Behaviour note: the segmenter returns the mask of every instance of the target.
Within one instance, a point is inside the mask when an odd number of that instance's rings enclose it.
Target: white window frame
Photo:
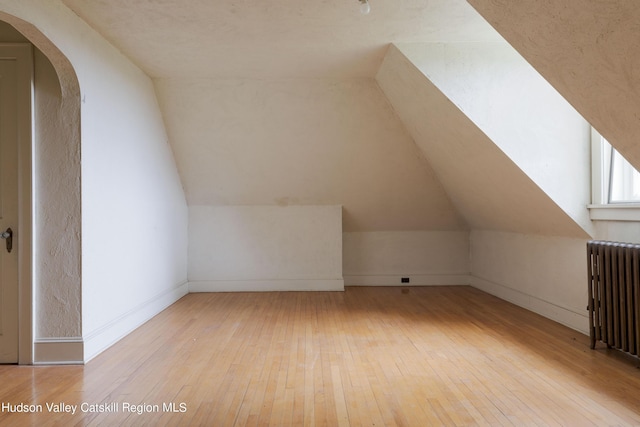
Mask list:
[[[603,143],[603,138],[592,126],[591,139],[591,167],[592,189],[592,203],[588,207],[590,211],[590,216],[592,220],[624,221],[640,221],[640,202],[609,203],[609,185],[611,177],[610,169],[611,159],[611,151],[607,149]]]

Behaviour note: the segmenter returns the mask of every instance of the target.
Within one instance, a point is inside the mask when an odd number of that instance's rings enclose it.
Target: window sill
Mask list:
[[[596,205],[589,205],[587,206],[590,212],[590,219],[594,221],[640,221],[640,203],[620,203],[618,204]]]

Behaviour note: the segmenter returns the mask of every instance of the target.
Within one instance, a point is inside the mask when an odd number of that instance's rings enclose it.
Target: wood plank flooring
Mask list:
[[[602,346],[590,351],[588,337],[470,287],[365,288],[351,287],[343,292],[189,294],[85,366],[32,367],[0,366],[0,405],[42,405],[42,412],[30,413],[0,412],[0,426],[38,425],[223,426],[267,425],[278,426],[475,426],[583,426],[640,425],[640,373],[638,360]],[[76,414],[50,412],[46,403],[77,405]]]

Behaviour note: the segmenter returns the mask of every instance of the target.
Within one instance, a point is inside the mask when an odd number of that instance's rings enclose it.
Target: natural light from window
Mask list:
[[[640,203],[640,173],[616,150],[609,144],[606,140],[602,139],[603,149],[603,161],[609,164],[603,164],[603,171],[608,172],[608,190],[607,199],[608,203]]]
[[[616,221],[627,221],[640,222],[640,173],[596,131],[592,128],[591,148],[592,160],[591,170],[592,174],[592,201],[588,206],[591,220]]]

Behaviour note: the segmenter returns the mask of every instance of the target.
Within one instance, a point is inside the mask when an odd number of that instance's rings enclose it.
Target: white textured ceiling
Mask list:
[[[226,0],[63,0],[65,4],[104,36],[152,77],[255,78],[325,78],[374,77],[390,42],[471,41],[500,40],[499,36],[465,0],[370,0],[371,14],[359,14],[359,0],[268,0],[262,1]]]
[[[371,0],[371,14],[361,16],[359,0],[264,0],[61,0],[154,79],[160,105],[189,205],[342,205],[344,231],[459,230],[467,228],[432,169],[398,119],[374,79],[391,42],[497,41],[502,39],[465,0]]]

